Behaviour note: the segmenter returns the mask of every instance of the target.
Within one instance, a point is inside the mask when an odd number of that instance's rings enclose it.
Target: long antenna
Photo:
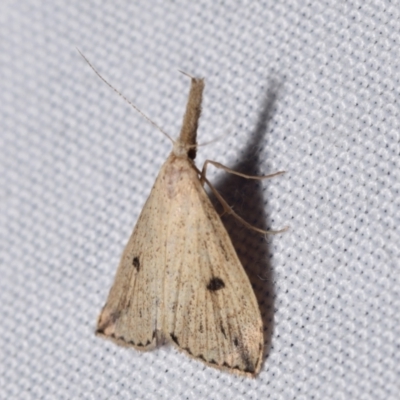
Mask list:
[[[91,68],[101,80],[105,83],[120,96],[133,108],[141,115],[150,123],[160,131],[173,143],[174,143],[174,141],[168,133],[167,133],[146,115],[135,105],[120,92],[109,83],[96,69],[90,62],[82,52],[77,48],[77,50],[83,58]]]

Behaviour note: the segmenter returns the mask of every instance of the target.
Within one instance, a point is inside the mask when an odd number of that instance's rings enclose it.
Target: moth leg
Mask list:
[[[211,190],[223,207],[225,213],[233,216],[245,226],[250,229],[263,234],[278,234],[287,231],[289,227],[284,227],[283,229],[277,230],[271,230],[267,231],[256,227],[250,224],[237,214],[233,210],[227,203],[224,199],[214,187],[208,180],[205,175],[196,168],[197,172],[201,175],[201,180],[208,185]],[[272,177],[285,172],[283,171],[266,177]],[[263,177],[254,177],[258,179],[260,178],[263,179]],[[209,161],[211,164],[215,162]],[[204,166],[202,171],[205,171]],[[206,161],[205,165],[208,162]]]
[[[222,169],[229,173],[248,179],[260,180],[272,178],[283,174],[287,172],[285,171],[279,171],[275,173],[267,175],[261,176],[257,176],[247,175],[233,170],[217,162],[210,160],[206,160],[203,165],[203,167],[200,176],[200,180],[202,185],[204,186],[206,174],[207,166],[209,164],[211,164],[218,168]]]

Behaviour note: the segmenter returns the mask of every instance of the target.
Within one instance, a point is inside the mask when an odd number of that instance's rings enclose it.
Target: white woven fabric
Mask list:
[[[230,2],[137,1],[133,2],[69,1],[40,2],[32,1],[0,2],[1,262],[0,295],[0,399],[400,399],[400,290],[399,286],[400,228],[400,134],[399,130],[400,72],[400,7],[398,1],[372,0],[333,1],[246,1]],[[267,173],[284,169],[288,174],[264,183],[247,182],[211,168],[209,178],[238,213],[255,226],[277,228],[290,225],[290,232],[266,240],[228,217],[224,219],[239,255],[253,283],[264,319],[267,350],[260,375],[254,380],[229,375],[192,360],[167,345],[145,354],[94,337],[95,320],[108,294],[121,253],[158,172],[171,147],[168,140],[100,81],[76,51],[78,46],[102,74],[173,137],[179,132],[190,82],[177,69],[207,78],[199,135],[200,143],[219,138],[217,142],[198,148],[198,166],[208,157],[242,172]]]

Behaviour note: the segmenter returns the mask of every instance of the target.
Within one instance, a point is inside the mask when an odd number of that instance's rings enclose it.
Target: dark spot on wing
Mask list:
[[[244,363],[245,364],[245,368],[244,370],[245,372],[249,372],[253,373],[255,369],[253,364],[247,352],[243,352],[241,355]]]
[[[107,328],[108,327],[112,325],[117,321],[120,316],[120,311],[116,311],[109,314],[107,319],[103,321],[99,321],[99,325],[96,331],[97,334],[104,334],[104,333]]]
[[[236,348],[237,347],[239,346],[239,342],[237,337],[235,337],[233,342]]]
[[[133,262],[132,263],[135,268],[137,271],[138,273],[140,269],[140,263],[139,258],[135,256],[133,259]]]
[[[226,334],[223,326],[221,322],[220,327],[220,329],[226,340]]]
[[[224,282],[221,278],[217,277],[212,277],[214,278],[211,278],[207,286],[207,289],[210,291],[217,291],[224,288],[225,286]]]
[[[253,367],[249,367],[251,368],[247,368],[243,370],[244,372],[254,374],[255,370]]]
[[[220,245],[219,247],[223,254],[226,261],[229,261],[229,258],[226,250],[224,246],[224,244],[222,240],[220,240]]]
[[[173,341],[179,346],[179,342],[177,337],[176,337],[174,333],[170,333],[170,336]]]

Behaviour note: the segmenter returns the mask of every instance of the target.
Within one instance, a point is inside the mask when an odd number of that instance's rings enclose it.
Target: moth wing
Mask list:
[[[164,325],[163,334],[192,357],[199,359],[211,366],[250,376],[255,375],[260,369],[263,351],[263,334],[262,321],[257,301],[249,280],[237,256],[225,227],[203,188],[194,169],[190,167],[180,178],[174,191],[174,201],[170,204],[168,229],[170,233],[166,252]]]
[[[112,286],[106,303],[98,319],[96,334],[111,339],[118,344],[132,346],[139,350],[149,350],[155,347],[157,339],[157,322],[160,318],[160,305],[162,294],[162,282],[165,265],[165,245],[167,232],[166,228],[167,222],[165,218],[167,211],[167,203],[163,197],[163,192],[160,187],[164,172],[164,168],[162,168],[142,211],[132,234],[125,248]]]

